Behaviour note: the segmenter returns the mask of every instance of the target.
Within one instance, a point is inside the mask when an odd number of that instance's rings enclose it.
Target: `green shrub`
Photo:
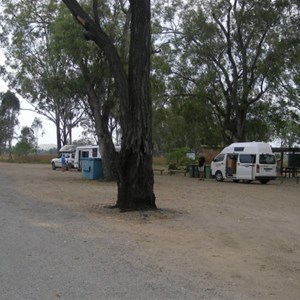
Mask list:
[[[181,147],[183,148],[178,148],[174,150],[174,151],[167,154],[166,154],[168,165],[169,163],[169,168],[174,169],[178,168],[176,167],[179,166],[187,166],[195,162],[192,159],[188,158],[186,154],[191,151],[190,150],[188,147]]]

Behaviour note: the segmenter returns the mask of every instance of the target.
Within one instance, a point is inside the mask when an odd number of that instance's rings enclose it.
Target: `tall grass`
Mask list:
[[[8,155],[4,155],[0,156],[0,161],[4,162],[17,163],[33,163],[46,164],[50,164],[51,159],[56,155],[45,154],[41,155],[37,155],[21,156],[13,156],[10,160]]]

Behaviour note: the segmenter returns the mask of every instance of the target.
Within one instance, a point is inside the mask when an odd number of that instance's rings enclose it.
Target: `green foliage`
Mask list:
[[[27,157],[29,154],[37,152],[36,143],[33,129],[27,126],[22,128],[18,143],[15,145],[14,150],[14,154],[18,157]]]
[[[6,78],[14,89],[35,107],[36,111],[43,115],[56,125],[59,143],[66,142],[69,134],[71,137],[71,131],[80,121],[82,117],[82,107],[77,99],[82,98],[82,94],[78,95],[79,91],[82,86],[80,78],[72,61],[62,49],[58,50],[61,45],[54,43],[53,32],[55,23],[59,12],[64,6],[60,5],[54,0],[44,0],[39,2],[27,1],[20,2],[12,1],[2,1],[2,4],[4,12],[1,16],[1,43],[5,51],[6,61]]]
[[[5,93],[1,93],[0,98],[0,152],[8,145],[9,154],[11,159],[12,140],[14,139],[15,128],[18,124],[18,117],[20,108],[20,104],[19,100],[14,93],[8,91]]]
[[[24,140],[21,140],[15,145],[14,150],[14,154],[18,157],[26,157],[30,154],[35,152],[34,149],[35,149],[31,144]]]
[[[87,137],[82,136],[81,138],[73,141],[73,144],[79,146],[89,145],[93,145],[95,144],[95,140],[91,139],[93,138]]]
[[[276,138],[280,143],[281,147],[292,147],[300,144],[300,116],[296,109],[290,109],[285,101],[277,102],[277,105],[273,107],[270,116],[270,120],[269,124],[270,124],[274,139]]]
[[[256,104],[263,104],[274,105],[269,100],[277,96],[276,87],[282,83],[282,76],[286,71],[287,82],[291,82],[291,69],[287,68],[289,60],[296,56],[295,46],[300,44],[295,42],[298,30],[295,21],[299,6],[290,1],[235,1],[221,0],[217,1],[197,2],[189,1],[184,7],[177,1],[171,1],[172,9],[160,2],[160,11],[165,18],[160,30],[165,33],[162,45],[168,40],[168,47],[159,47],[161,57],[168,57],[168,78],[166,82],[168,101],[164,107],[184,120],[181,124],[184,128],[183,132],[190,128],[189,132],[196,137],[191,128],[197,128],[198,134],[206,144],[226,144],[238,140],[242,141],[252,137],[268,139],[271,133],[270,127],[260,120],[260,111],[252,108]],[[192,127],[184,126],[188,121],[194,125]],[[198,120],[194,116],[193,112],[198,113]],[[263,130],[259,131],[257,126],[263,126]],[[290,92],[295,90],[291,87]],[[164,71],[165,67],[160,69]]]
[[[170,166],[168,167],[173,168],[177,169],[175,168],[178,166],[186,166],[192,163],[194,161],[187,157],[187,153],[191,151],[190,150],[188,147],[180,147],[182,148],[178,148],[171,152],[166,154],[167,161]]]

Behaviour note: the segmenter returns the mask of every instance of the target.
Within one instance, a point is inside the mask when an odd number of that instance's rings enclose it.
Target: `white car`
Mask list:
[[[60,153],[58,157],[52,159],[51,162],[52,169],[55,170],[56,168],[60,168],[62,167],[61,160],[62,155],[66,156],[65,157],[67,170],[71,164],[72,169],[73,167],[74,169],[74,154],[72,153]]]

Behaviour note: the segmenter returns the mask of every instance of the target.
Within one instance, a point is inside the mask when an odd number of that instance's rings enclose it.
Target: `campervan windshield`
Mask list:
[[[220,154],[212,160],[215,162],[219,162],[224,160],[225,154]]]

